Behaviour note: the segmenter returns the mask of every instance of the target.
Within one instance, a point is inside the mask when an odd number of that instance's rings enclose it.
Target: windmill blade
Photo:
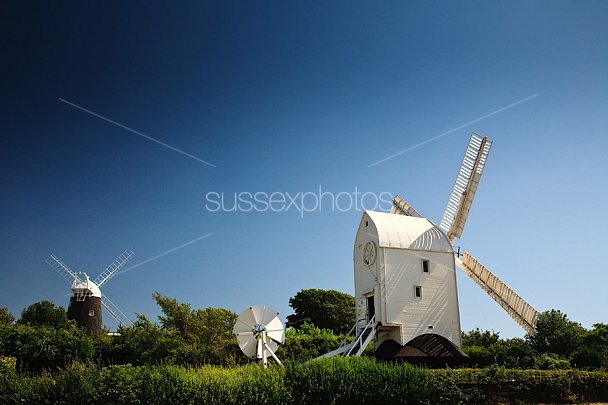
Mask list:
[[[99,288],[104,284],[112,277],[135,255],[130,249],[126,249],[119,257],[94,280],[94,282]]]
[[[528,334],[532,335],[536,333],[536,324],[539,314],[539,312],[510,288],[489,270],[475,259],[475,258],[465,251],[462,261],[458,258],[455,259],[457,265],[501,306]]]
[[[482,173],[485,166],[492,143],[487,137],[482,137],[473,131],[468,145],[454,185],[445,211],[441,220],[440,227],[446,234],[451,243],[462,234]]]
[[[392,214],[397,214],[401,215],[418,217],[422,217],[414,208],[398,195],[395,195],[392,204],[390,212]]]
[[[59,273],[63,277],[68,281],[72,283],[77,282],[81,282],[81,280],[76,273],[69,268],[58,258],[53,254],[52,254],[46,259],[46,263]]]
[[[103,306],[112,317],[118,322],[119,326],[129,326],[133,324],[133,323],[116,305],[112,303],[106,295],[102,294],[102,298],[101,302]]]

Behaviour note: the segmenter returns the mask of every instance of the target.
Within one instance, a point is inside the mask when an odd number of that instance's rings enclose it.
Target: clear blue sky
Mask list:
[[[154,290],[197,307],[223,307],[239,312],[248,305],[265,304],[289,315],[288,299],[301,289],[316,287],[353,293],[352,247],[361,211],[308,213],[302,218],[298,211],[219,213],[205,209],[206,193],[269,192],[344,191],[399,193],[430,218],[439,222],[471,130],[476,130],[495,141],[461,244],[541,311],[557,307],[585,326],[607,321],[605,241],[608,161],[608,2],[227,2],[81,3],[3,3],[1,17],[0,180],[2,195],[0,202],[0,303],[17,315],[30,304],[45,299],[67,306],[68,284],[43,262],[52,251],[75,270],[97,274],[127,247],[135,251],[134,265],[204,235],[214,234],[116,277],[103,290],[126,314],[141,313],[153,318],[160,314],[151,296]],[[523,336],[523,331],[469,279],[458,275],[462,329],[493,329],[505,336]],[[60,97],[215,165],[209,166],[64,103]],[[462,125],[458,130],[374,167],[367,165]],[[528,97],[526,101],[474,123],[467,123]]]

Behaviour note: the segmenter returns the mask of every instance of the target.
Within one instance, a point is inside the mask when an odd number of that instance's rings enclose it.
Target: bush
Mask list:
[[[336,358],[319,360],[299,365],[289,365],[286,370],[286,382],[292,393],[292,404],[380,404],[418,403],[429,396],[429,381],[430,371],[405,364],[398,364],[379,362],[370,358]]]
[[[0,353],[17,358],[17,368],[30,371],[54,370],[63,367],[75,361],[87,362],[93,359],[95,348],[93,339],[85,335],[78,329],[56,329],[49,327],[34,327],[22,325],[14,326],[0,326]]]
[[[0,369],[0,404],[30,403],[43,404],[67,404],[83,402],[95,404],[167,404],[180,403],[203,404],[337,404],[376,404],[431,403],[435,404],[478,403],[542,403],[595,402],[608,401],[608,372],[569,371],[513,370],[496,367],[481,369],[453,369],[427,370],[404,364],[378,362],[369,358],[335,358],[301,364],[288,363],[285,368],[275,367],[264,369],[254,364],[232,368],[209,366],[194,368],[170,366],[144,366],[136,367],[125,365],[102,368],[75,363],[56,373],[44,373],[34,376],[20,373],[10,368]]]

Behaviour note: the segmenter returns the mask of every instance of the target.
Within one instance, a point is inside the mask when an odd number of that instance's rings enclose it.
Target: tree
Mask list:
[[[155,293],[154,298],[165,315],[159,317],[163,330],[179,332],[180,343],[177,347],[175,357],[177,362],[196,365],[205,363],[222,364],[229,359],[233,360],[240,353],[235,338],[231,332],[238,316],[233,312],[222,308],[208,308],[192,310],[189,304],[179,303],[174,299]]]
[[[558,310],[550,310],[540,314],[536,324],[536,333],[533,335],[527,335],[526,339],[538,353],[550,353],[568,357],[581,345],[585,330],[580,324],[568,319],[567,315]]]
[[[467,332],[462,332],[462,346],[464,347],[475,346],[488,348],[499,341],[499,334],[493,331],[481,331],[478,327],[477,329]]]
[[[57,329],[66,328],[70,325],[65,309],[62,307],[57,307],[49,301],[44,300],[31,305],[23,311],[18,322],[19,324],[33,326],[49,326]]]
[[[319,328],[332,330],[334,333],[341,334],[348,333],[355,321],[355,301],[353,296],[334,290],[308,289],[299,291],[294,297],[289,298],[289,305],[294,309],[294,314],[287,316],[287,327],[301,328],[306,322],[312,324]]]
[[[593,325],[593,329],[587,330],[583,338],[583,344],[575,350],[571,357],[571,363],[576,367],[594,368],[607,367],[608,365],[608,324],[598,323]]]
[[[167,329],[160,327],[143,315],[137,315],[137,319],[131,327],[121,326],[119,330],[120,336],[114,336],[109,343],[103,347],[105,361],[110,364],[125,364],[129,363],[133,365],[158,364],[164,363],[167,364],[176,363],[180,348],[184,343],[179,332],[175,328]],[[97,337],[98,342],[106,338],[102,335]]]
[[[185,340],[189,337],[189,324],[192,311],[189,304],[179,303],[175,299],[163,296],[156,292],[152,295],[154,299],[160,307],[165,316],[159,316],[159,319],[163,328],[168,329],[174,328],[179,331],[179,332]]]
[[[14,323],[15,319],[8,309],[9,308],[1,307],[0,310],[0,325],[10,325]]]

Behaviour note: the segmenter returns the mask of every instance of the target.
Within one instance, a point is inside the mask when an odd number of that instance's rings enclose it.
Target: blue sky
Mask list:
[[[289,315],[288,299],[301,289],[313,287],[353,292],[352,247],[361,212],[322,210],[301,216],[299,212],[210,212],[206,207],[206,193],[270,192],[347,192],[400,193],[421,213],[439,222],[470,134],[474,130],[495,141],[461,244],[539,310],[558,308],[587,327],[606,320],[604,240],[608,137],[608,4],[601,2],[244,2],[59,4],[11,2],[2,6],[1,116],[0,203],[0,303],[17,315],[30,304],[45,299],[67,306],[69,286],[43,262],[53,252],[74,269],[96,275],[127,247],[136,253],[133,266],[202,236],[213,234],[115,277],[102,290],[126,313],[160,314],[151,297],[155,291],[199,307],[224,307],[237,312],[250,305],[265,304]],[[523,335],[523,331],[474,283],[458,273],[462,329],[494,329],[506,337]],[[216,165],[206,165],[62,102],[61,98]],[[379,165],[368,165],[455,128],[459,129]],[[469,125],[465,124],[524,99],[518,104]]]

